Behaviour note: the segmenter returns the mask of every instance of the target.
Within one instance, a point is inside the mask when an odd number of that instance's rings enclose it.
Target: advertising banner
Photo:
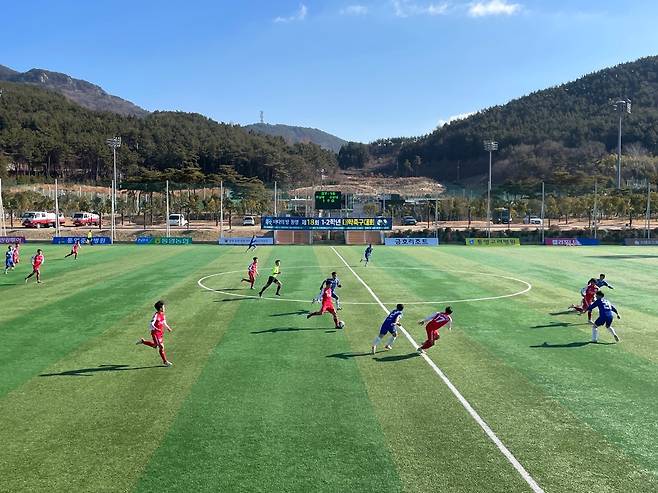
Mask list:
[[[627,246],[658,246],[658,238],[626,238],[623,243]]]
[[[143,245],[147,244],[168,245],[183,245],[192,244],[192,237],[160,237],[144,236],[136,238],[136,244]]]
[[[27,240],[23,237],[5,236],[0,236],[0,244],[6,244],[25,243],[26,241]]]
[[[545,238],[545,245],[552,246],[596,246],[600,245],[600,240],[596,239],[588,238]]]
[[[218,242],[221,245],[232,245],[247,246],[251,243],[252,237],[225,237],[219,239]],[[275,240],[271,237],[257,237],[253,240],[255,245],[273,245]]]
[[[86,236],[78,236],[60,237],[56,236],[52,238],[52,244],[73,244],[78,239],[83,246],[87,240]],[[112,243],[111,238],[109,237],[96,236],[92,238],[92,245],[108,245]]]
[[[465,242],[467,246],[520,246],[520,242],[519,238],[466,238]]]
[[[392,230],[392,218],[347,218],[315,217],[281,217],[263,216],[261,219],[261,228],[267,230],[374,230]]]
[[[437,238],[432,238],[425,237],[421,238],[385,238],[385,245],[390,246],[438,246],[439,242]]]

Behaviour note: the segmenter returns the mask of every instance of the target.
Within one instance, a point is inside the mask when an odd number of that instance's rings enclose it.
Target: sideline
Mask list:
[[[480,416],[441,370],[427,354],[421,354],[422,357],[441,379],[451,391],[470,415],[474,419],[487,435],[535,493],[544,493],[542,488],[538,484],[497,436],[489,426]],[[352,268],[333,246],[331,248],[338,257],[367,290],[387,315],[389,311],[369,286]],[[420,346],[404,328],[400,326],[401,331],[409,341],[416,350]]]

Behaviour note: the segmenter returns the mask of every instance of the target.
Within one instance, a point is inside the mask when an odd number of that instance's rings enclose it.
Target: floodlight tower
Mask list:
[[[498,150],[498,142],[491,140],[487,140],[489,141],[484,141],[484,150],[489,152],[489,177],[488,182],[487,205],[487,237],[490,238],[491,234],[491,200],[492,178],[492,153]]]
[[[616,99],[610,100],[610,105],[614,107],[619,116],[618,137],[617,162],[617,188],[618,190],[622,188],[621,168],[622,154],[622,118],[625,113],[631,114],[631,100],[627,98],[618,98]]]
[[[113,177],[112,186],[111,209],[112,209],[111,228],[112,243],[114,244],[115,240],[116,232],[115,218],[116,198],[117,178],[116,155],[116,150],[121,147],[121,136],[117,137],[109,138],[106,141],[107,145],[112,148],[113,154]]]

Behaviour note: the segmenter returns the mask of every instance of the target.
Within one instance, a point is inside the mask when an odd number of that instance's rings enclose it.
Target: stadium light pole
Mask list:
[[[112,186],[111,209],[112,216],[111,221],[111,231],[112,243],[114,243],[116,238],[115,211],[117,181],[116,153],[117,148],[121,147],[121,136],[107,139],[106,142],[109,147],[112,148],[113,154],[113,177]]]
[[[647,185],[647,195],[646,218],[646,238],[650,240],[651,234],[650,224],[651,218],[651,196],[650,198],[651,190],[651,185],[649,182]]]
[[[491,236],[491,200],[492,178],[492,153],[498,150],[498,142],[491,140],[487,141],[484,141],[484,149],[489,152],[489,177],[488,181],[487,202],[487,237],[490,238]]]
[[[541,244],[543,245],[545,241],[544,217],[545,215],[545,184],[542,180],[542,192],[541,213]]]
[[[610,100],[610,104],[614,107],[619,116],[618,129],[618,137],[617,160],[617,188],[619,191],[622,187],[621,169],[622,159],[622,121],[624,113],[631,114],[631,100],[627,98],[619,98],[615,100]]]

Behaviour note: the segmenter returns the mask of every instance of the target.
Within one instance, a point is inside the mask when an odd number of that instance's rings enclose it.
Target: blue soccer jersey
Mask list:
[[[607,287],[611,289],[614,289],[608,282],[603,279],[596,279],[596,283],[597,287],[601,288],[603,287]]]
[[[6,266],[13,266],[14,262],[13,261],[13,252],[12,250],[8,250],[6,253]]]
[[[369,246],[370,247],[367,247],[364,253],[365,258],[369,258],[371,254],[373,249]]]
[[[390,333],[395,334],[397,333],[397,328],[395,324],[403,315],[401,310],[394,309],[396,310],[391,311],[384,321],[380,329],[380,335],[383,335],[390,332]]]

